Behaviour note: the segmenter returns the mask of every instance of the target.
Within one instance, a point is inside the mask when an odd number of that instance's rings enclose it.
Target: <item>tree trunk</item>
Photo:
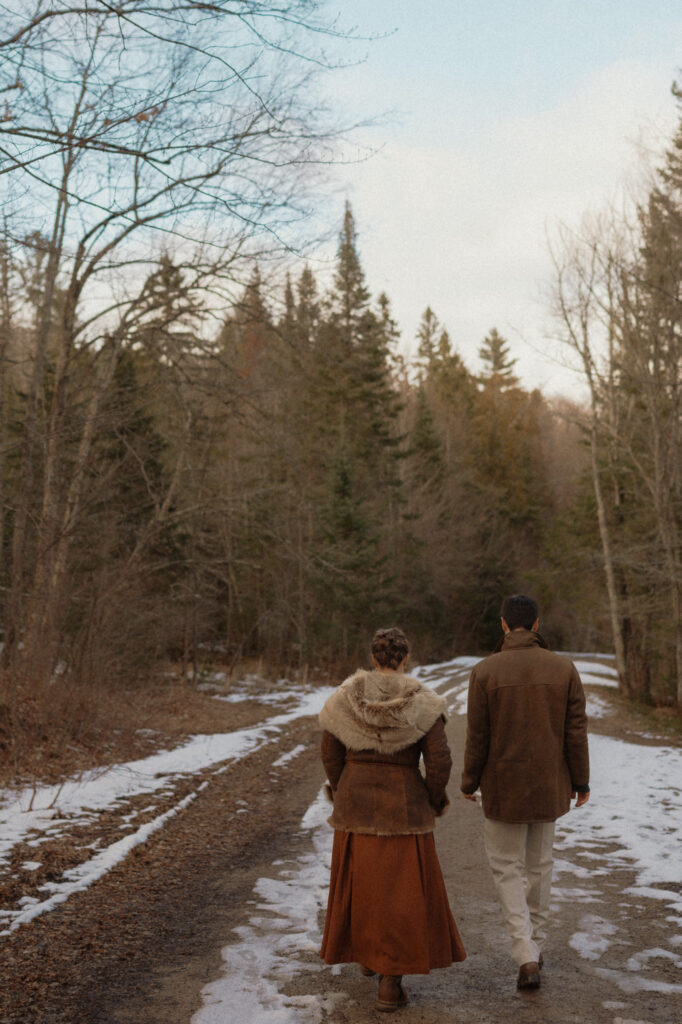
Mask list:
[[[111,384],[119,354],[119,343],[114,341],[108,354],[103,355],[104,363],[88,406],[77,452],[62,512],[55,527],[50,550],[41,552],[36,566],[26,627],[24,663],[32,676],[46,684],[54,667],[58,634],[58,616],[68,564],[68,555],[82,498],[86,467],[91,452],[101,401]],[[44,516],[57,519],[57,496],[55,491],[49,508],[43,507]]]
[[[592,405],[590,439],[592,480],[597,510],[609,606],[610,618],[617,669],[620,686],[627,691],[629,687],[625,647],[621,626],[621,613],[611,540],[605,504],[599,462],[598,417],[596,405],[596,397],[592,391]]]
[[[23,428],[20,459],[20,477],[22,485],[15,511],[12,544],[9,600],[6,612],[6,627],[3,663],[10,668],[10,684],[12,691],[16,693],[17,677],[16,656],[24,609],[26,567],[25,562],[25,550],[35,472],[36,451],[42,441],[38,436],[38,412],[43,391],[47,348],[53,313],[53,309],[68,207],[67,190],[68,171],[65,171],[56,210],[43,289],[43,299],[36,325],[36,339],[30,387]]]

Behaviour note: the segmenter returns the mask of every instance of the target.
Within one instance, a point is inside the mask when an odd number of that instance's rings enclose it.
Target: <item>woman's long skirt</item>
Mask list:
[[[423,974],[465,959],[466,954],[450,908],[432,833],[416,835],[377,836],[335,831],[333,848],[328,906],[320,956],[328,963],[357,962],[381,974]]]

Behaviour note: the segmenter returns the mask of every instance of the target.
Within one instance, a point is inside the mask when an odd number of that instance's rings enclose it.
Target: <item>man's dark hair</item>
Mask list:
[[[510,629],[524,628],[530,631],[538,616],[538,606],[533,598],[520,594],[516,594],[505,598],[502,604],[501,615],[505,620]]]

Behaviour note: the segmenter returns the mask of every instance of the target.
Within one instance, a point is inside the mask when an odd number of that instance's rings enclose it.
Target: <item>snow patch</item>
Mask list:
[[[433,675],[443,677],[449,675],[454,671],[463,672],[470,672],[472,668],[482,660],[482,656],[469,656],[463,655],[446,662],[436,663],[418,666],[408,669],[409,674],[418,679]]]
[[[565,888],[560,888],[553,886],[551,892],[551,907],[553,911],[558,909],[561,903],[575,904],[576,902],[585,903],[597,903],[604,902],[600,891],[589,889],[583,889],[575,887]]]
[[[586,707],[588,718],[603,718],[613,713],[612,707],[606,700],[591,693],[586,694]]]
[[[682,993],[682,984],[658,981],[649,977],[643,977],[639,974],[604,968],[595,968],[595,973],[616,985],[625,993],[632,994],[643,991],[657,992],[670,994],[675,993]]]
[[[308,692],[299,692],[296,706],[288,711],[271,717],[261,724],[234,732],[200,735],[191,738],[182,746],[170,751],[162,751],[143,759],[85,773],[62,784],[4,792],[0,796],[0,861],[6,859],[12,847],[32,831],[53,836],[58,833],[60,825],[73,823],[74,818],[87,822],[95,821],[96,813],[111,807],[119,800],[145,793],[170,792],[178,776],[191,775],[225,761],[233,761],[242,758],[257,746],[270,741],[282,726],[300,717],[317,714],[334,688],[327,687]]]
[[[629,958],[626,965],[628,970],[633,971],[637,971],[647,968],[650,960],[655,959],[666,959],[671,961],[677,968],[682,968],[682,960],[680,957],[668,950],[660,948],[654,948],[643,950]]]
[[[468,698],[468,685],[464,685],[441,692],[441,694],[447,701],[448,707],[449,714],[466,715]]]
[[[49,839],[57,838],[72,827],[96,822],[98,815],[118,802],[143,793],[150,793],[158,797],[172,794],[179,779],[227,762],[217,773],[229,768],[230,764],[277,737],[284,725],[301,717],[318,714],[334,687],[295,690],[296,703],[288,711],[272,716],[259,725],[234,732],[194,736],[182,746],[170,751],[161,751],[143,759],[102,769],[95,769],[58,785],[33,787],[0,793],[0,863],[8,861],[13,847],[22,841],[33,847],[38,847]],[[196,796],[195,792],[171,809],[102,851],[85,863],[65,872],[62,881],[43,887],[53,892],[48,900],[32,900],[27,910],[0,912],[0,918],[12,920],[10,931],[62,903],[73,893],[83,890],[117,864],[135,847],[185,807]],[[137,815],[125,815],[128,822]],[[153,803],[145,809],[154,810]]]
[[[618,848],[603,855],[609,867],[629,867],[637,872],[637,884],[628,891],[637,895],[666,899],[677,913],[682,912],[682,789],[674,782],[682,777],[682,750],[668,747],[643,746],[600,735],[592,735],[590,739],[592,798],[588,803],[557,822],[557,851],[578,850],[585,845],[615,844]]]
[[[649,1021],[636,1020],[631,1018],[627,1018],[615,1017],[613,1024],[651,1024],[651,1022]]]
[[[553,866],[553,878],[557,878],[561,873],[569,873],[578,878],[586,880],[602,875],[610,873],[608,866],[603,865],[603,856],[598,859],[602,861],[602,866],[595,868],[588,868],[567,860],[555,858]]]
[[[586,655],[573,660],[574,664],[580,675],[583,683],[589,683],[603,686],[618,687],[618,674],[616,668],[609,665],[605,665],[591,660],[587,660]]]
[[[239,689],[226,694],[214,694],[213,699],[223,702],[234,703],[253,702],[268,705],[278,705],[294,699],[300,696],[300,691],[291,690],[264,692],[259,691],[255,692],[243,689]]]
[[[482,659],[477,656],[459,656],[445,663],[418,666],[409,673],[446,699],[449,714],[465,715],[467,708],[468,684],[471,669]]]
[[[173,808],[143,826],[134,833],[118,841],[87,862],[64,872],[63,880],[55,883],[51,882],[41,887],[41,891],[50,891],[54,894],[44,901],[39,901],[25,897],[22,902],[30,903],[25,910],[14,912],[4,912],[3,916],[13,920],[9,928],[2,931],[0,935],[8,935],[24,924],[29,922],[67,900],[73,893],[84,890],[105,874],[126,857],[131,850],[145,841],[171,818],[175,816],[196,798],[198,791],[188,795]]]
[[[282,767],[301,754],[306,751],[307,747],[304,745],[297,745],[296,747],[280,756],[278,759],[273,762],[272,767],[275,768]]]
[[[583,930],[573,934],[569,940],[569,944],[583,959],[598,960],[611,944],[611,937],[616,934],[617,929],[612,923],[597,915],[583,915],[580,920],[580,925]]]
[[[235,929],[240,941],[227,946],[222,952],[225,969],[223,977],[207,985],[202,992],[203,1006],[192,1018],[191,1024],[224,1024],[228,1008],[239,1006],[240,1024],[319,1024],[334,1007],[339,998],[316,996],[290,996],[281,991],[294,976],[304,971],[320,971],[322,964],[305,958],[319,953],[321,937],[317,921],[326,904],[331,855],[332,834],[325,822],[328,815],[328,802],[322,789],[303,817],[301,827],[312,832],[313,852],[300,857],[292,868],[280,870],[276,878],[260,878],[253,891],[259,899],[257,909],[262,915],[252,917],[248,925]]]

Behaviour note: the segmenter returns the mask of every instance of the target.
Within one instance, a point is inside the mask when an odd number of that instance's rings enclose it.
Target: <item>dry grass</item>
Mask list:
[[[137,681],[134,687],[51,688],[41,701],[31,694],[19,694],[13,719],[6,705],[0,704],[0,786],[57,781],[90,768],[144,757],[158,749],[168,749],[181,744],[189,735],[236,730],[263,720],[264,707],[256,701],[229,703],[215,700],[212,692],[200,692],[192,684],[183,682],[173,665],[166,665],[151,678]]]

